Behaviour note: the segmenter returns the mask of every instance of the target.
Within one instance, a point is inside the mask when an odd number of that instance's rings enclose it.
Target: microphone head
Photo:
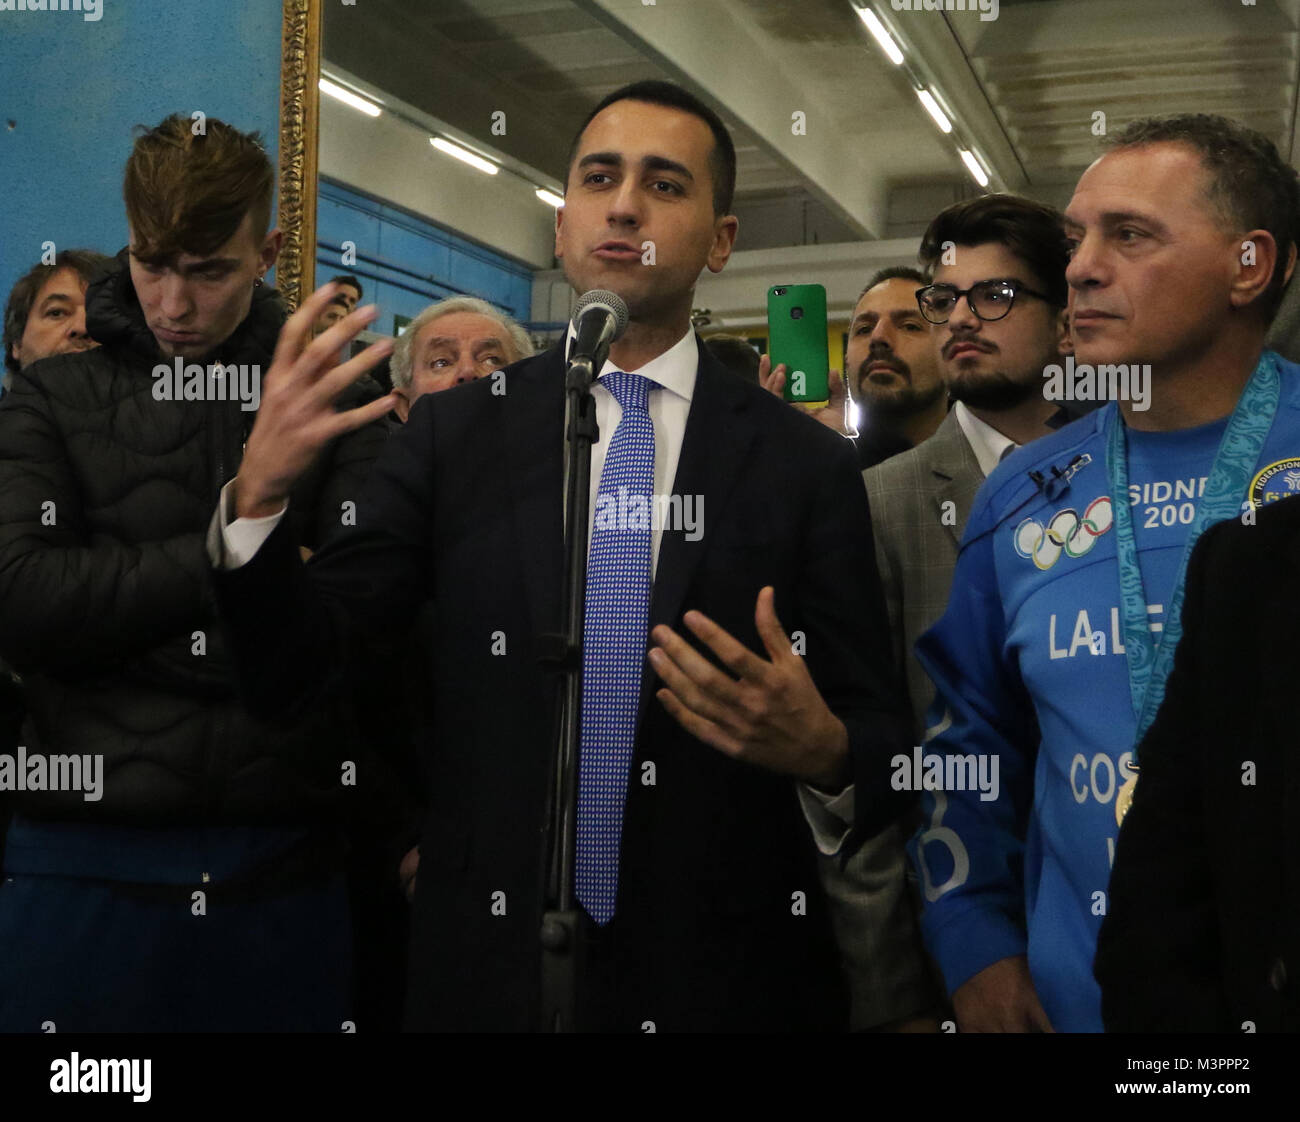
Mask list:
[[[614,316],[615,326],[611,341],[620,338],[627,326],[629,313],[626,303],[620,296],[607,290],[590,290],[580,297],[574,306],[573,318],[575,325],[587,309],[594,307],[604,307]]]

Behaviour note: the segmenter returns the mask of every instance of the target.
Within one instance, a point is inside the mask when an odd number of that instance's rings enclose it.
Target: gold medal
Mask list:
[[[1138,778],[1136,773],[1131,779],[1122,785],[1116,795],[1115,808],[1117,827],[1121,826],[1124,819],[1131,805]]]

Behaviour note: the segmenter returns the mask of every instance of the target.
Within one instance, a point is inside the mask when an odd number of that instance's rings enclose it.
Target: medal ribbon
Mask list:
[[[1162,700],[1182,628],[1181,614],[1187,565],[1198,537],[1210,525],[1236,515],[1275,417],[1280,391],[1280,378],[1275,356],[1266,350],[1242,392],[1217,451],[1182,554],[1158,643],[1151,634],[1130,509],[1125,426],[1117,405],[1107,421],[1106,462],[1114,515],[1121,608],[1132,704],[1138,727],[1133,749],[1135,768],[1137,747],[1155,717]]]

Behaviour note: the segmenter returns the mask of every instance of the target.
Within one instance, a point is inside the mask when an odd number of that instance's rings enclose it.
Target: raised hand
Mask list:
[[[807,413],[828,427],[845,436],[854,437],[859,434],[848,419],[848,396],[845,380],[838,370],[830,369],[828,379],[829,398],[826,405],[816,408],[804,408]],[[773,369],[769,354],[761,354],[759,366],[759,386],[778,397],[783,398],[787,369],[785,364],[779,364]]]
[[[346,362],[336,364],[340,350],[378,316],[376,305],[360,307],[312,340],[312,326],[338,289],[331,283],[315,291],[287,321],[280,333],[272,364],[263,381],[260,409],[248,440],[234,488],[236,517],[260,517],[280,512],[294,484],[305,473],[321,450],[333,439],[385,416],[397,403],[396,393],[347,411],[335,411],[334,402],[355,381],[393,351],[393,340],[380,340]]]

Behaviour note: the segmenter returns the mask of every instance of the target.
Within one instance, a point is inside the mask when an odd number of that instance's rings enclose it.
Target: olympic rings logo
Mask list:
[[[1110,496],[1101,496],[1091,502],[1081,518],[1074,509],[1064,509],[1053,515],[1045,529],[1036,519],[1028,518],[1021,522],[1014,532],[1014,547],[1020,556],[1032,560],[1037,568],[1044,571],[1053,567],[1063,554],[1073,558],[1082,557],[1090,551],[1098,538],[1110,530],[1113,524],[1113,512]]]

